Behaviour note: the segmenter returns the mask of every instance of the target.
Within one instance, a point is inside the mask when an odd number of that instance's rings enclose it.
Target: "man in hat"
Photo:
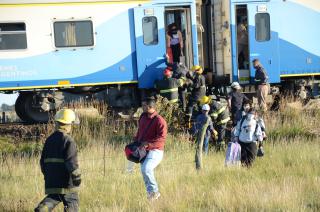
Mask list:
[[[258,86],[257,93],[258,105],[259,103],[260,110],[264,112],[267,111],[267,107],[266,100],[268,93],[269,89],[268,82],[268,76],[265,69],[263,67],[259,60],[260,59],[255,59],[252,61],[253,65],[253,66],[256,70],[255,77],[255,81]]]

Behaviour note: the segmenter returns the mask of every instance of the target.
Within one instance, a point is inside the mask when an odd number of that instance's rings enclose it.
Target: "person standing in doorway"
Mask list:
[[[140,118],[138,127],[138,131],[134,139],[134,140],[142,143],[146,148],[148,152],[146,158],[141,164],[141,171],[146,188],[147,194],[147,198],[150,200],[157,200],[160,196],[159,188],[154,175],[154,169],[159,165],[163,158],[164,153],[164,149],[167,133],[167,124],[163,117],[158,114],[155,107],[156,103],[154,98],[150,97],[151,98],[144,99],[142,102],[143,113]]]
[[[258,86],[257,93],[258,105],[259,103],[260,110],[264,112],[267,111],[267,105],[266,100],[268,93],[269,88],[268,83],[268,76],[266,71],[261,64],[259,60],[260,59],[255,59],[251,62],[253,62],[253,66],[256,70],[255,77],[255,81]]]
[[[167,48],[170,48],[172,53],[172,62],[175,63],[180,63],[180,57],[182,54],[183,44],[183,40],[181,31],[180,31],[175,23],[173,23],[168,26],[167,41]]]

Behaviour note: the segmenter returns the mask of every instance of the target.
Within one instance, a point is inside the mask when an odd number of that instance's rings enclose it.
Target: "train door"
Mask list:
[[[247,5],[236,5],[236,10],[235,8],[236,16],[235,14],[236,20],[236,53],[238,72],[238,79],[241,84],[246,84],[250,83],[250,70],[249,45],[249,41],[248,20],[248,14]]]
[[[137,63],[138,75],[139,87],[144,89],[153,88],[155,80],[160,79],[162,76],[163,69],[166,67],[165,60],[166,48],[165,37],[164,14],[164,7],[158,6],[144,6],[135,8],[134,9],[135,36],[136,42],[136,51]]]
[[[259,59],[266,70],[268,74],[270,83],[275,83],[280,81],[279,56],[279,42],[278,33],[271,30],[275,24],[276,20],[273,15],[274,10],[272,8],[272,4],[252,3],[247,6],[248,11],[249,33],[249,43],[250,61],[256,58]],[[255,73],[254,67],[250,66],[251,68],[250,73],[251,77],[254,77]]]
[[[180,62],[185,64],[188,68],[192,67],[193,63],[192,32],[191,19],[191,15],[190,8],[188,7],[167,7],[165,10],[165,20],[166,32],[168,35],[168,26],[169,26],[174,23],[176,24],[178,29],[180,30],[182,34],[183,44],[182,53],[183,57],[181,57],[181,61]]]

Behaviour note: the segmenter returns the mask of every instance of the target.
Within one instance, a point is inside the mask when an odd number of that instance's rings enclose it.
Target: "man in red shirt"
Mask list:
[[[156,112],[155,106],[155,102],[154,98],[149,98],[142,101],[143,113],[140,118],[138,131],[135,137],[135,140],[141,142],[145,146],[148,151],[148,153],[143,163],[141,163],[141,170],[144,182],[146,187],[148,198],[150,200],[154,200],[159,199],[160,195],[157,183],[154,174],[154,170],[160,163],[163,157],[164,151],[164,147],[167,134],[167,124],[165,120]]]

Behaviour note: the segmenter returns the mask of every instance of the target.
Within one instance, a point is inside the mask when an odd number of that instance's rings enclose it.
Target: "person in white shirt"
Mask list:
[[[253,161],[254,161],[257,154],[257,141],[262,143],[263,138],[263,134],[261,128],[261,127],[256,119],[257,115],[256,111],[252,108],[248,111],[248,112],[246,116],[245,116],[238,122],[236,128],[235,126],[234,133],[235,141],[239,142],[239,143],[241,147],[241,163],[245,166],[249,167],[252,166]]]

